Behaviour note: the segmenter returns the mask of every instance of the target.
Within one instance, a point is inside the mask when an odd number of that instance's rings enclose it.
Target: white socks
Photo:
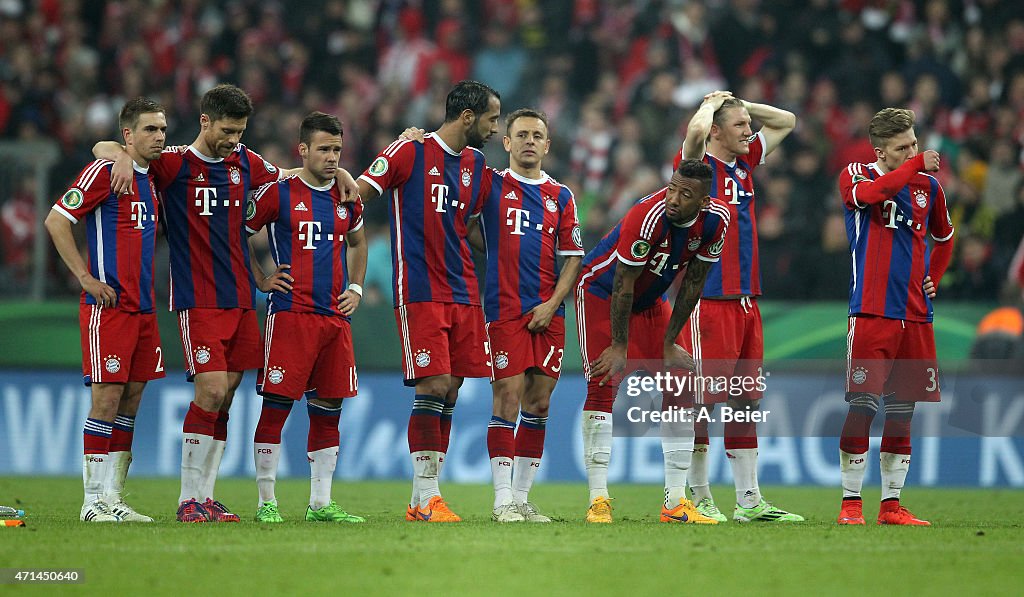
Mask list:
[[[203,499],[208,498],[213,499],[214,495],[214,489],[218,474],[220,465],[226,446],[226,441],[213,439],[213,448],[210,450],[209,459],[204,468],[201,479],[200,492]]]
[[[760,503],[761,498],[757,478],[757,455],[758,451],[755,447],[745,449],[732,449],[727,451],[733,474],[736,491],[736,500],[739,507],[750,508]]]
[[[84,495],[85,503],[89,504],[104,497],[105,492],[110,473],[110,454],[84,454],[83,459],[83,477]]]
[[[867,453],[854,454],[840,450],[840,460],[841,478],[843,493],[843,498],[857,498],[861,497],[864,474],[865,474]]]
[[[695,444],[688,476],[689,485],[693,494],[693,502],[697,503],[706,498],[713,499],[709,484],[708,465],[708,444]]]
[[[130,465],[132,461],[132,451],[109,452],[110,465],[109,479],[104,500],[111,504],[116,503],[122,499],[124,488]]]
[[[281,445],[268,443],[254,443],[254,459],[256,471],[256,478],[259,496],[259,505],[269,502],[276,503],[275,489],[276,477],[281,454]]]
[[[881,499],[899,499],[909,469],[911,456],[908,454],[900,454],[885,452],[881,452],[880,457],[881,479],[882,490]]]
[[[516,456],[514,459],[512,483],[512,490],[513,500],[517,503],[522,504],[528,501],[528,495],[540,466],[541,460],[542,459]]]
[[[589,498],[591,502],[597,497],[609,497],[607,485],[608,469],[613,439],[612,432],[612,414],[608,412],[584,410],[582,423],[583,427],[584,459],[587,474],[589,491]]]
[[[310,496],[310,508],[316,510],[325,506],[331,501],[331,491],[333,478],[339,454],[339,446],[332,446],[315,451],[307,453],[310,464],[311,485]]]
[[[214,447],[215,440],[209,435],[190,433],[183,433],[181,469],[181,492],[179,498],[179,503],[192,499],[203,501],[207,496],[201,495],[204,478],[204,466],[209,462],[210,454]]]
[[[441,452],[425,450],[411,453],[415,478],[414,483],[418,489],[420,507],[426,509],[430,499],[440,495],[438,483],[438,475],[440,467]]]
[[[513,471],[513,459],[506,457],[496,457],[490,459],[493,483],[495,492],[494,505],[494,510],[513,501],[512,483]]]

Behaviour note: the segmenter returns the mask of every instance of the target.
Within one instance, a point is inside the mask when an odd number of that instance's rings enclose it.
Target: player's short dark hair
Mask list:
[[[147,113],[165,113],[166,111],[162,105],[154,101],[144,97],[136,97],[125,103],[120,112],[118,120],[119,126],[122,130],[126,128],[133,130],[138,126],[139,120],[141,115]]]
[[[307,115],[303,120],[300,127],[299,142],[309,145],[311,141],[313,134],[318,131],[322,131],[332,135],[343,136],[343,129],[342,124],[337,117],[318,111],[314,111]]]
[[[723,101],[722,105],[713,113],[713,124],[722,127],[723,125],[722,120],[726,111],[733,108],[743,107],[743,101],[735,97],[731,97]]]
[[[897,108],[885,108],[876,113],[872,118],[869,124],[868,131],[870,141],[873,147],[881,148],[889,139],[914,127],[916,115],[912,110]]]
[[[712,169],[708,164],[701,160],[690,158],[682,159],[676,171],[682,177],[698,180],[705,186],[710,187],[712,176]]]
[[[211,122],[226,118],[235,119],[249,118],[253,111],[253,104],[246,92],[236,86],[229,84],[219,84],[206,92],[201,99],[200,109],[201,113],[207,115]]]
[[[459,82],[452,88],[447,97],[445,122],[452,122],[458,119],[463,112],[468,109],[478,116],[487,111],[489,102],[492,96],[500,101],[500,96],[497,91],[482,83],[472,80],[464,80]]]
[[[547,116],[541,111],[530,108],[520,108],[509,114],[506,118],[506,135],[510,134],[511,127],[515,120],[525,117],[530,117],[538,119],[544,123],[545,127],[548,127],[548,123]]]

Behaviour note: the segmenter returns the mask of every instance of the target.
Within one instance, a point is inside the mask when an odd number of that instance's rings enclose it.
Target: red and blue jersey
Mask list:
[[[432,302],[480,305],[478,285],[467,237],[469,219],[480,211],[484,189],[485,159],[480,151],[466,146],[461,152],[452,151],[435,133],[429,133],[423,143],[404,140],[396,141],[383,150],[360,177],[385,196],[389,204],[393,268],[393,287],[396,307],[415,302]]]
[[[753,174],[755,168],[765,162],[765,138],[759,131],[750,138],[748,154],[738,156],[734,162],[726,163],[706,153],[702,160],[712,168],[712,176],[710,196],[719,200],[728,207],[731,218],[731,224],[720,259],[709,271],[702,296],[711,297],[742,295],[757,296],[761,294],[757,228]],[[674,168],[678,168],[682,155],[682,149],[675,158]]]
[[[487,252],[487,271],[485,283],[485,317],[488,322],[518,318],[552,297],[559,275],[557,256],[584,255],[574,197],[570,190],[544,173],[540,179],[529,179],[509,170],[500,172],[492,171],[485,178],[486,192],[480,222]],[[555,313],[564,317],[564,304]]]
[[[170,252],[171,290],[171,310],[196,308],[255,308],[255,281],[250,270],[248,239],[244,224],[247,199],[253,190],[278,178],[278,169],[240,143],[229,157],[223,159],[206,157],[191,146],[168,147],[151,165],[151,171],[164,208],[166,231]]]
[[[268,299],[268,314],[283,311],[314,313],[344,317],[338,309],[338,297],[348,287],[345,234],[358,230],[363,226],[361,201],[343,204],[336,180],[326,187],[313,187],[296,175],[261,187],[255,192],[246,211],[246,228],[251,235],[268,224],[271,253],[276,264],[290,264],[288,272],[294,279],[290,293],[271,292]]]
[[[876,164],[851,163],[840,175],[840,189],[845,209],[846,226],[852,259],[852,274],[850,288],[850,315],[866,314],[917,322],[931,322],[933,317],[932,303],[923,290],[924,279],[929,273],[931,249],[925,238],[926,231],[937,242],[949,241],[954,232],[943,191],[937,180],[928,174],[918,173],[890,199],[871,205],[863,205],[856,200],[858,184],[874,180],[882,174]]]
[[[91,275],[114,289],[117,294],[117,308],[123,311],[153,313],[155,300],[153,280],[158,212],[157,194],[150,177],[149,171],[135,164],[131,195],[118,195],[111,190],[110,174],[113,161],[95,160],[80,173],[74,184],[52,208],[74,223],[85,217],[88,249],[88,267]],[[82,304],[96,305],[96,299],[83,291],[81,299]]]
[[[625,218],[610,231],[584,258],[580,285],[584,291],[606,300],[611,297],[616,267],[619,262],[644,268],[634,285],[633,312],[640,312],[655,305],[662,299],[676,277],[694,257],[713,263],[719,260],[727,235],[730,217],[728,208],[715,199],[691,221],[681,225],[672,224],[665,214],[666,187],[659,191],[642,199],[627,212]]]

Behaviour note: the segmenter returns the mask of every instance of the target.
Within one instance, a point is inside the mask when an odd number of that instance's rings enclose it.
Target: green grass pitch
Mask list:
[[[308,495],[308,482],[294,479],[277,484],[284,525],[259,525],[251,521],[257,496],[254,480],[226,479],[218,484],[218,496],[244,519],[236,525],[183,525],[173,521],[178,482],[172,479],[129,479],[129,503],[158,519],[154,524],[99,525],[78,522],[82,483],[76,478],[0,478],[0,503],[25,508],[27,528],[0,529],[1,567],[82,568],[87,576],[84,586],[2,587],[3,591],[120,595],[138,594],[297,595],[338,594],[599,594],[793,594],[847,594],[940,595],[962,590],[978,595],[1015,593],[1024,559],[1024,491],[907,488],[903,503],[934,524],[932,528],[877,527],[877,488],[865,494],[867,527],[838,527],[834,522],[838,506],[837,488],[770,487],[764,493],[781,506],[806,515],[808,522],[788,525],[727,523],[713,527],[657,523],[661,487],[631,485],[613,486],[615,524],[585,526],[586,488],[581,484],[538,484],[530,497],[558,522],[548,525],[502,525],[490,522],[491,487],[443,483],[446,499],[465,521],[451,526],[404,522],[409,485],[405,482],[335,482],[334,496],[345,509],[369,518],[362,526],[302,522]],[[731,486],[715,487],[719,504],[730,504]]]

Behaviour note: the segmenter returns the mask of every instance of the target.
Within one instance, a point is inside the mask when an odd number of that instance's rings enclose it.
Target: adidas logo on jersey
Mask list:
[[[519,200],[518,196],[516,195],[514,191],[511,191],[507,194],[506,194],[504,198],[507,199],[515,201]]]
[[[308,209],[305,205],[304,202],[301,202],[294,207],[294,211],[308,211]]]
[[[196,182],[205,182],[205,178],[203,173],[201,172],[193,179],[195,183]]]
[[[432,176],[440,176],[440,173],[436,167],[436,165],[429,170],[428,174]]]

